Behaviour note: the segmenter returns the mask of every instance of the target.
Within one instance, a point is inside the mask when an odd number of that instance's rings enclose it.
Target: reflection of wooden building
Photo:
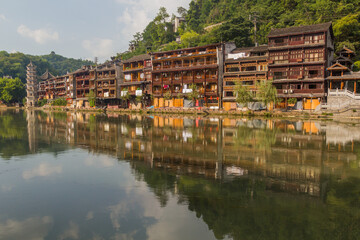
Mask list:
[[[122,83],[120,84],[121,90],[124,94],[127,92],[134,97],[136,95],[136,91],[138,91],[138,95],[147,94],[151,94],[151,75],[152,65],[151,58],[149,54],[142,54],[144,55],[139,55],[131,58],[127,60],[123,61],[123,67],[124,79]],[[141,90],[141,94],[140,93]]]
[[[244,85],[256,93],[256,84],[261,81],[265,81],[267,78],[267,46],[261,46],[259,47],[255,47],[236,49],[231,52],[228,56],[225,62],[224,74],[223,93],[223,105],[225,110],[228,110],[236,108],[236,93],[235,95],[236,85],[239,84]]]
[[[156,116],[152,119],[139,115],[123,116],[111,118],[82,113],[72,113],[68,112],[62,114],[58,120],[55,115],[38,115],[38,132],[37,138],[45,141],[72,144],[86,148],[92,151],[111,155],[128,161],[137,160],[146,162],[150,167],[164,169],[168,172],[184,175],[197,175],[212,179],[221,178],[227,181],[235,177],[247,176],[264,180],[268,189],[293,193],[302,193],[319,197],[322,190],[321,177],[324,172],[341,174],[345,165],[357,160],[356,155],[348,151],[354,151],[353,138],[343,141],[342,128],[331,127],[324,132],[316,122],[296,122],[265,120],[209,119],[160,117]],[[341,140],[341,146],[337,147],[337,140],[333,143],[327,143],[328,132],[333,137],[340,134]]]
[[[327,75],[326,70],[331,64],[333,58],[334,44],[334,37],[331,23],[324,23],[315,25],[276,29],[272,30],[268,36],[269,40],[269,79],[271,79],[278,90],[279,97],[287,99],[290,98],[296,98],[302,101],[304,109],[315,109],[325,98],[325,93],[327,89],[325,79]]]

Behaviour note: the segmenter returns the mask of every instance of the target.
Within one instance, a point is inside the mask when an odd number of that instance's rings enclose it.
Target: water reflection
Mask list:
[[[79,239],[83,238],[106,239],[112,238],[125,239],[185,239],[233,238],[238,239],[356,239],[360,237],[360,184],[359,141],[360,131],[357,125],[342,125],[330,122],[216,118],[141,116],[132,115],[111,116],[76,113],[48,113],[32,111],[25,113],[0,112],[0,156],[8,161],[20,155],[53,154],[54,161],[42,160],[22,171],[22,178],[29,182],[70,177],[77,175],[71,188],[72,196],[60,197],[72,210],[76,205],[81,214],[74,219],[64,217],[56,230],[39,230],[40,238]],[[55,204],[47,207],[54,213],[43,212],[45,217],[34,217],[46,221],[40,226],[52,225],[59,214]],[[14,220],[5,217],[0,223],[0,229],[9,234],[9,224],[24,223],[30,219]],[[66,181],[59,186],[62,193],[68,192]],[[1,185],[2,192],[7,192],[15,186]],[[95,226],[92,233],[84,233],[85,226]],[[185,238],[183,226],[192,230]],[[83,207],[80,203],[81,199],[91,199]],[[191,217],[191,213],[195,214],[200,223]],[[56,195],[59,189],[48,190]],[[16,235],[2,235],[0,239]],[[90,176],[101,176],[101,178],[87,178]]]

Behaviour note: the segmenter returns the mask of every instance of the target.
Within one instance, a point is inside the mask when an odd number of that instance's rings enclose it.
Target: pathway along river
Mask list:
[[[245,119],[191,118],[128,115],[120,116],[95,115],[80,113],[51,113],[13,110],[0,112],[0,239],[214,239],[360,239],[360,129],[358,125],[341,125],[330,122]]]

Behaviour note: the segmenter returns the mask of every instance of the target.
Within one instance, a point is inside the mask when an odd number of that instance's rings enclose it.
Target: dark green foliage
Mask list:
[[[25,85],[23,84],[19,78],[14,79],[10,79],[0,78],[0,101],[4,102],[5,104],[22,103],[22,102],[26,95]]]
[[[182,38],[184,34],[190,32],[194,36],[193,32],[200,34],[190,42],[179,44],[174,42],[175,35],[171,32],[169,19],[166,18],[162,8],[157,17],[152,21],[148,25],[140,35],[135,35],[133,40],[138,40],[136,50],[132,53],[127,53],[123,55],[125,58],[144,53],[148,50],[152,51],[177,49],[192,46],[197,46],[225,41],[234,41],[238,47],[245,47],[254,43],[254,19],[257,18],[257,40],[259,44],[266,44],[268,34],[272,28],[279,28],[302,25],[307,25],[332,21],[337,45],[342,47],[345,42],[356,50],[360,56],[360,26],[359,22],[360,14],[360,2],[356,0],[308,0],[304,1],[298,0],[261,0],[257,1],[249,0],[194,0],[189,3],[188,9],[180,9],[179,15],[185,17],[187,22],[186,26],[182,26],[178,33]],[[208,32],[204,30],[205,27],[219,23],[223,23],[220,27],[216,27]],[[164,26],[166,26],[167,31],[164,31]],[[170,44],[165,47],[164,44]]]
[[[47,99],[42,99],[38,101],[37,104],[38,107],[42,107],[47,104]]]
[[[40,77],[47,69],[54,75],[60,75],[65,74],[69,71],[70,72],[79,68],[83,65],[87,65],[92,64],[92,62],[65,58],[59,55],[52,53],[48,55],[40,56],[32,56],[17,52],[18,53],[8,53],[5,51],[0,51],[0,77],[10,76],[14,78],[19,78],[24,84],[26,81],[26,66],[32,61],[37,68],[37,73]]]
[[[57,98],[59,99],[55,99],[52,103],[52,106],[67,106],[67,102],[66,99],[62,98]]]
[[[295,98],[289,98],[288,100],[288,104],[296,104],[297,103],[297,99]]]
[[[59,75],[63,75],[67,73],[68,72],[72,72],[80,68],[84,65],[90,65],[95,64],[91,61],[78,59],[68,58],[62,56],[54,53],[53,51],[51,54],[41,56],[41,58],[45,59],[55,71],[55,73]]]
[[[87,96],[89,103],[90,107],[95,107],[96,105],[96,95],[94,91],[92,89],[89,94]]]

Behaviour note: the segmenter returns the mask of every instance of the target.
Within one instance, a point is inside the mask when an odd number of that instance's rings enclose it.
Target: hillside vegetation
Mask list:
[[[332,21],[333,25],[337,48],[346,45],[359,53],[360,47],[360,26],[359,22],[360,16],[360,1],[356,0],[236,0],[192,0],[187,8],[179,7],[177,15],[185,17],[187,23],[182,25],[178,32],[174,33],[172,27],[172,21],[175,16],[170,17],[165,8],[161,8],[157,16],[147,26],[142,33],[135,34],[133,40],[129,43],[136,47],[135,51],[131,53],[127,52],[117,56],[124,59],[148,51],[169,50],[214,43],[222,41],[234,41],[238,47],[246,47],[254,44],[254,24],[256,18],[257,26],[257,40],[259,44],[263,44],[267,43],[267,35],[272,28],[279,28],[320,23]],[[221,22],[220,26],[215,27],[205,32],[204,28]],[[176,36],[181,36],[181,43],[175,43]]]
[[[28,55],[21,53],[8,53],[5,51],[0,51],[0,77],[5,77],[9,76],[13,78],[18,78],[25,83],[26,79],[26,68],[27,64],[31,61],[37,66],[37,71],[38,75],[43,74],[47,69],[54,75],[61,75],[75,70],[79,68],[83,65],[87,65],[94,64],[90,61],[78,60],[70,58],[66,58],[62,56],[58,55],[53,52],[49,55],[37,56]]]

